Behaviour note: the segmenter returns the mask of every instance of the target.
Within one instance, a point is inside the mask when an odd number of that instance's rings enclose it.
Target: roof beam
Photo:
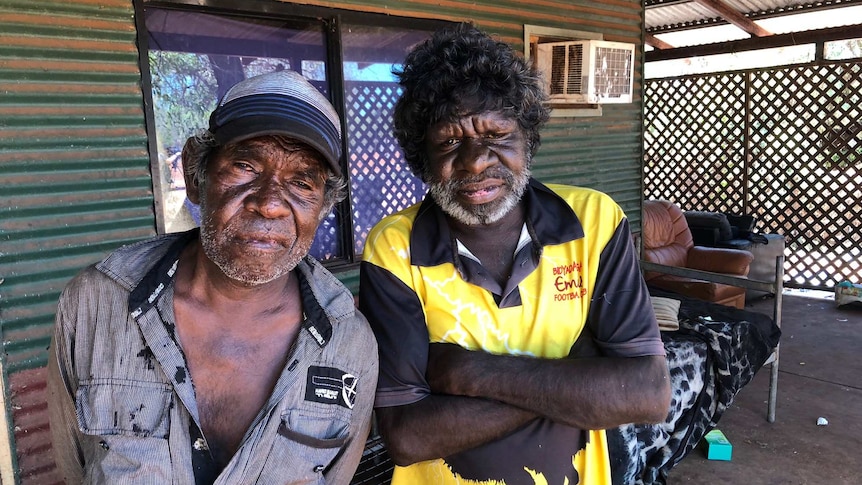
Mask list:
[[[662,7],[688,3],[692,0],[644,0],[645,9],[648,9]]]
[[[726,20],[749,34],[756,37],[764,37],[773,35],[772,33],[756,24],[756,23],[746,17],[738,11],[733,9],[720,0],[693,0],[697,3],[713,11]]]
[[[674,48],[674,46],[650,34],[645,34],[644,42],[656,49],[670,49]]]
[[[862,24],[847,26],[774,35],[768,37],[754,38],[718,43],[676,48],[665,50],[654,50],[645,52],[645,62],[694,57],[780,47],[805,44],[858,38],[862,37]]]

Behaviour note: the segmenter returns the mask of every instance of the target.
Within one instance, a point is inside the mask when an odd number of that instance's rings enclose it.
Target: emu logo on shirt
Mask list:
[[[350,409],[354,407],[356,398],[358,379],[353,375],[336,368],[312,366],[308,369],[305,400],[327,404],[337,404]]]
[[[584,282],[584,277],[582,273],[582,264],[579,262],[574,262],[564,265],[560,265],[553,268],[553,273],[555,277],[553,285],[557,292],[554,296],[554,301],[563,301],[577,299],[584,297],[587,292]]]

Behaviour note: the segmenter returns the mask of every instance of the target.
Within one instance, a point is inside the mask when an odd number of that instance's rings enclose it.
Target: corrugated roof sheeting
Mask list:
[[[591,187],[609,194],[622,206],[629,218],[633,231],[640,228],[640,215],[642,174],[639,162],[642,150],[640,112],[640,99],[634,103],[621,105],[603,105],[602,116],[579,118],[575,120],[553,118],[543,133],[542,143],[534,167],[534,174],[541,180]]]
[[[672,0],[646,0],[645,28],[649,31],[656,29],[666,31],[706,24],[710,19],[719,19],[720,15],[713,10],[693,0],[684,1]],[[723,0],[730,10],[734,10],[744,15],[750,14],[752,19],[823,9],[837,8],[857,2],[857,0],[827,0],[823,1],[801,0]]]
[[[695,2],[687,2],[664,6],[647,10],[646,17],[646,22],[649,27],[656,27],[679,24],[694,21],[698,19],[718,17],[718,15],[713,11]]]
[[[132,5],[128,0],[30,1],[0,0],[0,279],[0,315],[14,426],[18,476],[23,483],[58,483],[51,455],[44,390],[44,369],[59,292],[74,274],[119,246],[154,234],[153,202]]]
[[[470,19],[485,30],[499,35],[502,40],[521,48],[523,41],[523,24],[531,24],[604,33],[606,40],[639,43],[641,38],[641,3],[628,0],[617,0],[597,2],[582,1],[534,0],[528,2],[511,0],[462,2],[457,0],[418,0],[397,2],[356,0],[343,2],[325,2],[309,1],[301,3],[392,15],[460,21]]]
[[[132,8],[130,1],[78,2],[6,1],[0,3],[0,104],[0,186],[0,277],[5,278],[0,288],[0,312],[9,372],[43,365],[58,292],[73,274],[119,245],[154,233],[152,195]]]
[[[62,485],[63,482],[56,468],[53,457],[47,413],[47,404],[46,367],[40,367],[15,373],[11,376],[9,385],[13,404],[12,416],[14,424],[14,432],[17,455],[17,466],[20,478],[17,483],[40,485]]]

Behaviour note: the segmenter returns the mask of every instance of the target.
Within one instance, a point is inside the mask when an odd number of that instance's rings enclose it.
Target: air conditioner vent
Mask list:
[[[634,44],[591,40],[548,43],[537,44],[537,66],[543,72],[546,85],[552,103],[581,104],[624,103],[631,102],[634,61]]]

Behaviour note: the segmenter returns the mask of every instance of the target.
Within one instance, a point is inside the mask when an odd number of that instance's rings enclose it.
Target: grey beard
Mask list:
[[[271,282],[293,270],[307,253],[311,245],[311,241],[295,241],[288,257],[273,264],[260,265],[256,267],[240,264],[229,256],[224,249],[231,239],[236,228],[229,225],[220,233],[213,228],[212,219],[207,211],[205,198],[201,196],[201,210],[204,216],[201,222],[200,238],[204,253],[228,278],[248,287],[261,285]]]
[[[527,187],[531,173],[529,168],[525,168],[517,174],[504,168],[503,178],[510,190],[501,200],[496,200],[489,203],[476,206],[464,206],[458,202],[456,196],[461,186],[473,180],[451,180],[445,183],[435,182],[429,182],[429,194],[447,215],[463,224],[472,226],[490,224],[498,221],[510,212],[520,201]],[[483,179],[488,177],[484,174],[474,179]]]
[[[248,287],[263,285],[289,273],[296,267],[310,248],[310,243],[302,245],[298,240],[292,249],[290,257],[271,265],[264,265],[254,268],[241,264],[230,258],[221,250],[228,234],[222,232],[221,237],[215,235],[211,229],[202,227],[201,232],[201,242],[205,254],[228,278]]]

